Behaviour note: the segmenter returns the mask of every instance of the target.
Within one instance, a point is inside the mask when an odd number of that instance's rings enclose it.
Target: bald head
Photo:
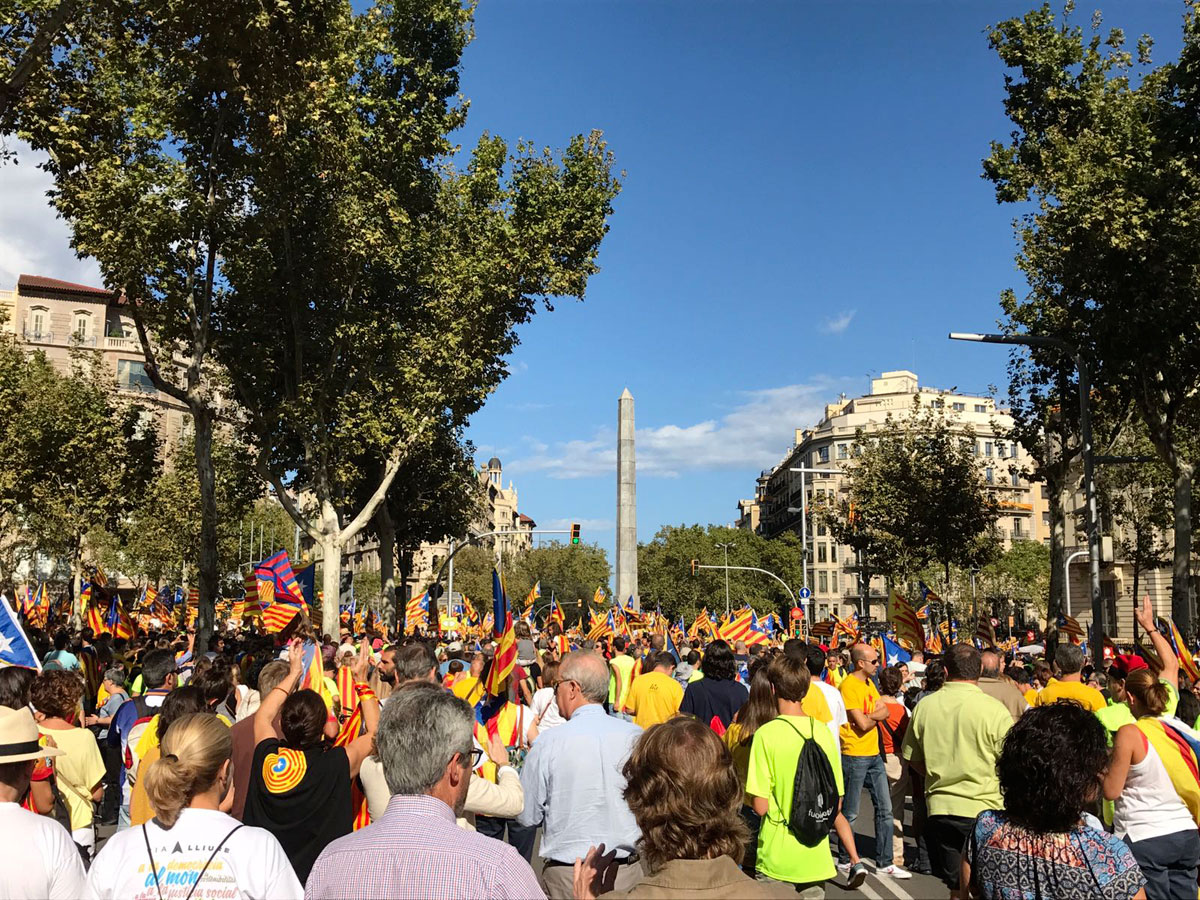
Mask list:
[[[608,698],[609,669],[606,661],[597,653],[585,651],[577,651],[566,654],[561,661],[559,673],[560,681],[575,681],[579,686],[581,693],[589,703],[602,703]]]
[[[1001,671],[1001,657],[999,653],[994,650],[988,649],[981,652],[981,677],[990,678],[998,678]]]

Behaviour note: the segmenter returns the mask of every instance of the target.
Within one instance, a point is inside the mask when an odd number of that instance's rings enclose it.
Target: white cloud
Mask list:
[[[638,475],[655,477],[677,477],[688,471],[731,469],[764,469],[777,464],[791,446],[795,428],[815,425],[845,379],[821,378],[812,382],[741,393],[742,401],[723,417],[685,425],[671,424],[636,430],[636,454]],[[558,442],[550,446],[530,440],[530,454],[506,464],[506,473],[541,472],[553,478],[566,479],[615,475],[616,439],[614,428],[598,428],[591,437]]]
[[[835,317],[825,319],[821,329],[824,332],[830,334],[841,334],[849,327],[856,313],[856,309],[852,309],[843,311]]]
[[[16,165],[12,160],[0,165],[0,222],[0,289],[13,289],[20,274],[35,274],[98,286],[102,285],[97,265],[93,259],[79,260],[69,245],[70,231],[49,203],[46,193],[52,185],[51,176],[36,167],[46,156],[34,152],[24,143],[14,141],[11,145],[16,152]]]

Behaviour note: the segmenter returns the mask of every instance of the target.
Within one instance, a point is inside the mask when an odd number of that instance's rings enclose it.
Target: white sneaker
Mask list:
[[[883,876],[889,876],[899,880],[912,879],[912,873],[897,865],[892,865],[885,868],[877,869],[877,874]]]
[[[843,863],[841,862],[837,863],[836,866],[839,872],[843,875],[848,875],[851,869],[851,863],[847,861]]]

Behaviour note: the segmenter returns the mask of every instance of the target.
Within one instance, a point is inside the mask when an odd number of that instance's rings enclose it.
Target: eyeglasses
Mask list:
[[[471,749],[469,753],[469,757],[462,757],[460,754],[460,760],[465,760],[469,759],[469,763],[468,768],[472,770],[476,769],[481,765],[484,753],[482,749],[476,747]]]
[[[557,691],[558,687],[559,687],[565,684],[575,684],[578,686],[578,682],[572,679],[563,679],[565,680],[560,680],[553,685],[554,690]]]

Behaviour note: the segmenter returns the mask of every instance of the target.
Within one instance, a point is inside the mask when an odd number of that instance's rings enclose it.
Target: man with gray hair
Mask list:
[[[1106,708],[1107,704],[1101,692],[1082,681],[1082,670],[1085,660],[1082,650],[1078,645],[1062,642],[1055,648],[1054,663],[1058,673],[1057,680],[1051,680],[1039,693],[1034,705],[1041,706],[1050,704],[1060,699],[1074,700],[1093,712],[1098,712]]]
[[[543,826],[540,851],[545,861],[541,881],[547,895],[555,900],[573,897],[574,860],[586,858],[592,845],[602,844],[617,855],[618,865],[614,890],[627,890],[642,878],[641,865],[630,859],[641,833],[622,795],[626,784],[622,769],[643,729],[632,723],[605,714],[602,704],[608,696],[609,670],[604,658],[593,652],[579,651],[566,654],[560,665],[554,692],[560,714],[568,721],[540,735],[529,751],[522,773],[526,804],[517,821],[524,826]]]
[[[431,683],[413,682],[394,693],[380,716],[375,745],[392,796],[384,815],[373,824],[330,843],[319,856],[306,883],[306,898],[344,898],[348,900],[439,897],[544,898],[533,871],[516,850],[507,844],[457,827],[455,819],[462,813],[472,769],[480,762],[473,744],[474,715],[468,704]]]

